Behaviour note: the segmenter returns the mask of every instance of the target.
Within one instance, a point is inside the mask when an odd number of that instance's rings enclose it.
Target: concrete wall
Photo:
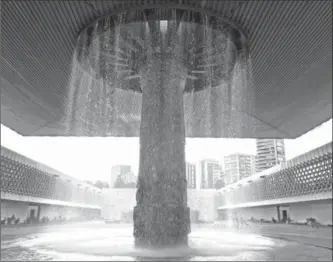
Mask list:
[[[115,220],[121,220],[122,214],[128,212],[132,211],[136,203],[136,189],[130,188],[112,188],[108,189],[104,189],[103,192],[104,199],[102,207],[102,211],[101,216],[108,219]]]
[[[99,194],[97,203],[99,204],[95,205],[84,203],[80,203],[73,201],[65,201],[54,199],[50,199],[46,198],[36,197],[11,193],[1,191],[1,201],[5,200],[19,202],[50,205],[55,206],[62,206],[75,207],[89,209],[100,209],[101,200],[100,199],[102,196]]]
[[[51,220],[60,216],[63,218],[69,219],[74,218],[78,218],[91,215],[97,217],[100,215],[98,210],[88,209],[73,207],[60,206],[41,204],[33,204],[25,202],[13,201],[1,199],[1,220],[11,217],[14,215],[16,219],[19,218],[21,222],[25,221],[30,215],[30,210],[35,210],[35,214],[37,217],[38,209],[38,205],[40,208],[40,218],[41,220],[44,216],[49,218]]]
[[[26,219],[28,215],[29,209],[29,204],[27,203],[21,202],[17,202],[11,201],[1,200],[1,220],[12,216],[13,214],[16,218],[20,218],[20,221],[22,221]]]
[[[188,205],[191,210],[195,210],[199,211],[199,220],[208,222],[212,222],[216,220],[217,218],[217,208],[215,202],[216,189],[188,189]]]
[[[289,206],[290,216],[291,219],[297,221],[303,221],[307,218],[314,218],[319,222],[326,225],[332,225],[332,199],[328,200],[325,200],[313,202],[302,203],[298,203],[292,204]]]
[[[114,220],[121,220],[123,213],[131,212],[136,204],[136,189],[111,188],[111,189],[103,189],[104,201],[102,208],[102,217]],[[217,211],[215,203],[215,199],[216,189],[188,189],[188,205],[192,211],[196,211],[195,210],[199,211],[199,220],[210,222],[214,221],[217,217]]]
[[[81,209],[77,208],[59,206],[41,205],[41,209],[40,218],[47,217],[50,219],[57,218],[60,216],[63,218],[69,219],[81,217],[82,216],[82,212]]]
[[[271,222],[272,218],[274,218],[278,221],[277,208],[276,206],[263,206],[261,207],[246,208],[237,210],[237,213],[242,217],[245,219],[249,219],[252,217],[256,219],[261,219],[270,220]]]
[[[327,225],[332,225],[332,199],[328,200],[321,200],[309,202],[292,203],[287,205],[280,205],[280,217],[282,220],[282,211],[286,209],[288,217],[293,221],[296,222],[305,222],[307,218],[314,218],[322,224]],[[238,215],[245,219],[249,219],[252,217],[259,220],[261,219],[270,220],[271,222],[272,218],[278,219],[278,213],[276,204],[271,206],[263,206],[244,208],[240,208],[234,209]],[[228,209],[224,211],[231,217],[233,211],[232,209]]]

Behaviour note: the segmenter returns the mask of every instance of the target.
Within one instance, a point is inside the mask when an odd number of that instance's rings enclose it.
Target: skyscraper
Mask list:
[[[187,184],[187,188],[192,188],[192,189],[196,188],[196,168],[195,164],[190,163],[186,163],[186,174]]]
[[[111,170],[110,184],[110,188],[114,188],[114,186],[118,176],[127,174],[131,172],[131,166],[127,165],[115,165],[117,166],[113,166]]]
[[[227,184],[231,184],[236,182],[246,177],[250,176],[256,172],[255,157],[254,155],[242,154],[233,154],[224,157],[224,161],[225,183]]]
[[[200,188],[205,189],[210,189],[215,188],[215,184],[218,179],[220,179],[220,178],[222,174],[222,170],[220,164],[217,160],[206,159],[201,161],[200,161],[199,165],[200,169],[200,175],[201,173],[200,180]]]
[[[256,144],[257,150],[256,167],[256,171],[259,172],[274,166],[281,163],[285,161],[285,153],[284,140],[282,139],[257,139]]]

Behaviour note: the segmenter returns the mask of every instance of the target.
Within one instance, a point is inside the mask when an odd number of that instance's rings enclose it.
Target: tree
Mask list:
[[[101,189],[105,188],[109,188],[110,187],[108,183],[104,181],[97,180],[94,185],[95,186]]]
[[[110,186],[108,182],[103,182],[104,184],[103,188],[110,188]]]
[[[136,183],[134,182],[125,183],[121,178],[121,176],[118,176],[115,182],[115,188],[136,188]]]
[[[225,183],[223,179],[218,179],[215,184],[215,189],[218,189],[216,190],[223,188],[225,185]]]
[[[91,181],[85,180],[84,182],[90,185],[94,185],[95,184]]]
[[[118,175],[117,179],[116,179],[114,187],[117,188],[124,188],[125,186],[124,182],[122,181],[124,180],[122,180],[120,175]]]

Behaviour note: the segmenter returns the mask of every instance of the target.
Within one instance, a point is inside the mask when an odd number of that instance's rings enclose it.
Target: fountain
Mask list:
[[[237,112],[242,112],[241,107],[249,107],[251,100],[246,97],[248,68],[248,55],[243,34],[234,26],[216,17],[188,10],[156,8],[130,11],[98,19],[81,31],[74,54],[68,99],[67,123],[68,131],[87,136],[101,135],[108,136],[140,136],[140,162],[137,195],[137,205],[134,209],[134,234],[136,246],[162,247],[187,245],[190,231],[190,211],[187,205],[185,165],[185,137],[217,137],[234,136],[243,131],[241,117],[237,117],[237,121],[231,121]]]

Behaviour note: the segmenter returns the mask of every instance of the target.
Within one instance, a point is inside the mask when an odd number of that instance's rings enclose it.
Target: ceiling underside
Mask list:
[[[73,53],[77,36],[80,30],[101,16],[143,6],[148,8],[170,6],[186,9],[201,10],[232,21],[244,31],[247,36],[250,48],[253,79],[253,87],[251,91],[251,110],[243,110],[241,106],[233,108],[228,114],[229,121],[215,121],[224,113],[199,103],[191,105],[191,110],[185,109],[186,136],[193,137],[283,138],[295,138],[309,131],[332,117],[332,1],[198,1],[192,0],[164,1],[160,0],[114,1],[1,1],[1,123],[24,136],[139,136],[141,98],[133,94],[131,108],[119,100],[120,113],[111,133],[100,133],[97,129],[89,133],[82,130],[69,131],[64,122],[68,98],[68,82],[70,77]],[[196,112],[197,119],[193,118],[192,111]],[[198,101],[204,94],[198,94]]]

